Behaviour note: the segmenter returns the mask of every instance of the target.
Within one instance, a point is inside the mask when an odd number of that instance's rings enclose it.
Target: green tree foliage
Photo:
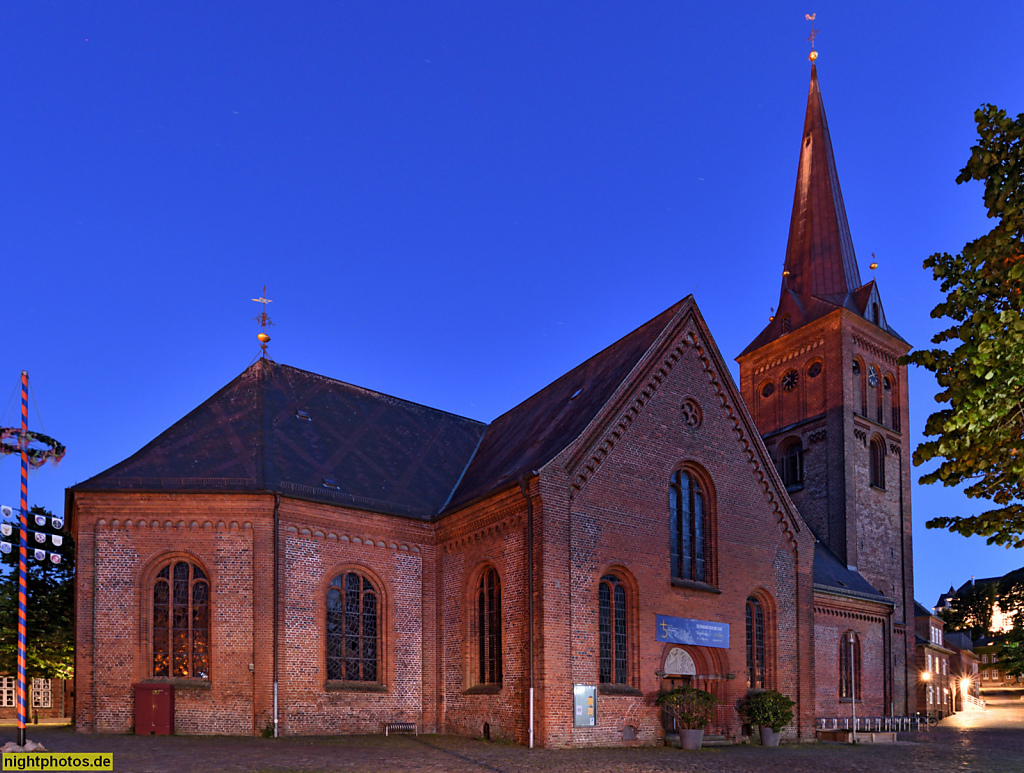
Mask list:
[[[74,618],[73,578],[74,574],[74,541],[67,532],[55,532],[48,523],[43,527],[36,526],[33,516],[37,514],[52,517],[51,513],[40,507],[31,507],[28,529],[48,534],[57,533],[63,537],[63,544],[57,549],[48,537],[46,544],[37,546],[62,555],[62,562],[55,566],[49,561],[35,561],[31,552],[36,545],[34,538],[29,538],[27,626],[26,678],[70,678],[73,672]],[[0,580],[0,674],[17,674],[17,654],[18,530],[13,537],[5,540],[16,545],[12,553],[2,555],[3,576]]]
[[[968,632],[973,639],[992,634],[993,606],[996,602],[996,586],[992,583],[983,583],[972,586],[967,586],[952,599],[950,608],[938,611],[938,615],[946,624],[946,630]]]
[[[936,348],[913,351],[905,360],[934,372],[941,390],[934,399],[949,406],[930,415],[924,433],[929,439],[919,445],[913,456],[915,465],[942,459],[939,468],[920,477],[922,483],[940,482],[948,486],[966,485],[966,496],[990,500],[998,507],[974,516],[943,516],[927,521],[928,528],[945,528],[965,536],[984,535],[989,543],[1024,548],[1024,287],[1024,113],[1013,119],[993,105],[985,105],[975,113],[979,140],[956,182],[984,181],[984,202],[990,217],[998,221],[992,231],[965,246],[959,255],[933,254],[925,262],[947,298],[932,310],[932,318],[946,318],[951,325],[932,338]]]
[[[1018,624],[1007,634],[1003,637],[999,651],[999,668],[1008,676],[1024,676],[1024,625]]]

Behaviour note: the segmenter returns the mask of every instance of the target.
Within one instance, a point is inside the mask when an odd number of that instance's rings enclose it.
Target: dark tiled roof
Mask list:
[[[849,569],[824,543],[817,541],[815,547],[815,554],[813,570],[814,586],[844,595],[867,599],[892,605],[893,601],[882,594],[856,571]]]
[[[293,368],[259,360],[215,395],[125,461],[74,487],[72,491],[115,490],[191,491],[196,490],[260,490],[398,515],[428,518],[438,512],[451,493],[484,432],[485,424]],[[296,414],[305,410],[309,421]]]
[[[651,347],[661,333],[689,299],[684,299],[563,376],[491,423],[448,508],[453,509],[509,484],[522,475],[538,469],[578,438]]]
[[[487,425],[294,368],[261,360],[130,458],[72,488],[70,492],[104,490],[177,491],[266,491],[396,515],[430,519],[515,482],[521,475],[539,469],[580,436],[689,299],[682,300]]]
[[[915,613],[915,617],[936,617],[936,614],[931,610],[925,607],[921,604],[915,600],[914,605]]]

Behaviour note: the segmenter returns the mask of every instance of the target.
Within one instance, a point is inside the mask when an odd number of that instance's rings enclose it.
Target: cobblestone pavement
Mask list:
[[[533,750],[453,736],[385,737],[380,736],[262,739],[227,737],[171,737],[151,738],[122,735],[78,735],[66,728],[32,727],[28,737],[44,743],[49,750],[113,752],[115,773],[164,773],[192,771],[234,771],[250,773],[281,773],[299,771],[386,773],[393,771],[453,771],[459,773],[644,773],[675,771],[699,773],[815,773],[822,770],[855,773],[1020,773],[1024,770],[1024,704],[1016,700],[991,703],[988,712],[957,715],[930,732],[901,735],[899,743],[871,745],[806,744],[767,749],[757,746],[716,747],[690,753],[661,747],[571,750]],[[13,728],[0,728],[0,743],[14,738]]]

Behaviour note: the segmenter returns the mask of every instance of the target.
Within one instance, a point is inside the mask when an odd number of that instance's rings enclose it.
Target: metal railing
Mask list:
[[[963,695],[965,703],[980,709],[986,709],[986,702],[983,700],[967,693]]]
[[[816,729],[826,731],[849,731],[854,729],[858,732],[909,732],[927,729],[927,718],[918,716],[910,716],[906,717],[857,717],[855,728],[850,717],[834,718],[818,718],[815,722]]]

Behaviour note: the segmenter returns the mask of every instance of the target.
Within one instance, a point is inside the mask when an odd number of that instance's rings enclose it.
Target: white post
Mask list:
[[[855,633],[851,631],[849,638],[850,678],[851,681],[850,686],[852,714],[853,721],[852,738],[852,743],[856,744],[856,735],[857,731],[856,718],[856,692],[854,647]]]
[[[278,732],[278,683],[275,679],[273,683],[273,713],[274,735],[275,738],[279,737]]]
[[[531,750],[534,746],[534,688],[530,686],[529,691],[529,747]]]

